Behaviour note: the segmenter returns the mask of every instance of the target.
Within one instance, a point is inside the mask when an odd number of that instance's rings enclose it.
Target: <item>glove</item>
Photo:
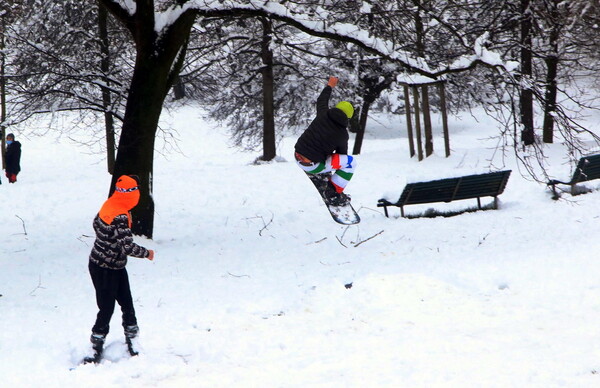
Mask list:
[[[328,83],[327,85],[333,88],[337,85],[338,81],[338,78],[333,76],[332,75],[329,79]]]

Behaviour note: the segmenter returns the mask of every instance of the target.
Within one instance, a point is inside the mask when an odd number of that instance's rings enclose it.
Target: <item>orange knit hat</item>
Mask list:
[[[114,218],[120,215],[127,215],[129,220],[129,225],[131,228],[131,216],[129,211],[135,207],[139,202],[140,194],[137,180],[130,176],[124,175],[117,180],[115,186],[115,190],[111,197],[107,199],[100,210],[99,215],[102,220],[107,224],[111,224]]]

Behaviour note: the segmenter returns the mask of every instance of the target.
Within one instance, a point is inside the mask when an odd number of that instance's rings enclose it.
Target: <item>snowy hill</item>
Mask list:
[[[434,139],[436,154],[422,162],[409,158],[403,118],[394,123],[381,118],[367,133],[356,176],[347,188],[363,221],[358,226],[344,227],[333,222],[314,189],[291,160],[295,136],[286,137],[279,148],[283,161],[253,166],[255,155],[229,148],[224,129],[202,121],[200,111],[184,107],[163,120],[178,131],[181,152],[155,157],[155,240],[137,242],[156,250],[155,262],[131,258],[128,267],[141,334],[142,355],[126,358],[118,307],[107,340],[106,360],[100,365],[83,365],[70,370],[84,354],[97,310],[86,264],[93,239],[92,220],[106,196],[110,179],[101,156],[48,132],[44,137],[16,136],[23,144],[22,172],[15,186],[3,179],[0,188],[0,379],[4,387],[105,387],[109,386],[210,387],[587,387],[600,386],[600,262],[597,257],[600,191],[552,202],[547,188],[522,176],[512,155],[495,152],[497,131],[492,121],[476,121],[469,115],[451,121],[451,158],[445,158],[439,132]],[[486,172],[490,170],[513,169],[498,210],[482,211],[450,217],[403,219],[395,208],[389,220],[375,204],[383,195],[395,200],[407,182]],[[559,178],[569,178],[571,166],[565,163],[560,144],[548,147],[550,170]],[[405,208],[409,215],[428,210],[463,209],[477,205],[474,200]],[[587,184],[598,190],[600,181]]]

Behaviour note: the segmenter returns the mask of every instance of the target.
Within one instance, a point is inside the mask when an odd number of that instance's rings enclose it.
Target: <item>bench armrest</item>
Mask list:
[[[389,206],[394,206],[394,204],[388,200],[384,198],[380,198],[382,199],[379,199],[377,205],[378,207]]]
[[[565,182],[557,180],[551,180],[546,183],[547,185],[547,186],[559,184],[571,185],[573,183],[571,182]]]

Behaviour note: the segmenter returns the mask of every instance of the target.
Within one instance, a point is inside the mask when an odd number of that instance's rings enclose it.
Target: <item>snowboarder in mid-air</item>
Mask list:
[[[348,154],[348,145],[349,135],[347,129],[348,124],[354,113],[354,109],[351,103],[347,101],[341,101],[333,108],[329,108],[329,102],[332,91],[338,81],[338,77],[330,77],[327,84],[317,99],[317,113],[316,117],[300,137],[295,146],[295,156],[298,166],[307,173],[317,188],[321,191],[317,183],[318,175],[325,179],[322,193],[326,204],[338,207],[350,205],[350,197],[343,192],[352,177],[356,167],[356,159]]]
[[[154,252],[136,244],[133,240],[131,229],[131,216],[130,212],[138,203],[140,196],[138,180],[133,176],[123,175],[116,181],[114,193],[105,202],[93,222],[96,238],[89,259],[89,270],[96,294],[96,300],[99,310],[90,338],[92,345],[91,354],[84,358],[83,363],[99,363],[102,357],[103,347],[116,301],[121,306],[123,327],[129,353],[133,356],[138,354],[134,341],[138,334],[138,328],[126,267],[128,255],[140,258],[154,259]]]

